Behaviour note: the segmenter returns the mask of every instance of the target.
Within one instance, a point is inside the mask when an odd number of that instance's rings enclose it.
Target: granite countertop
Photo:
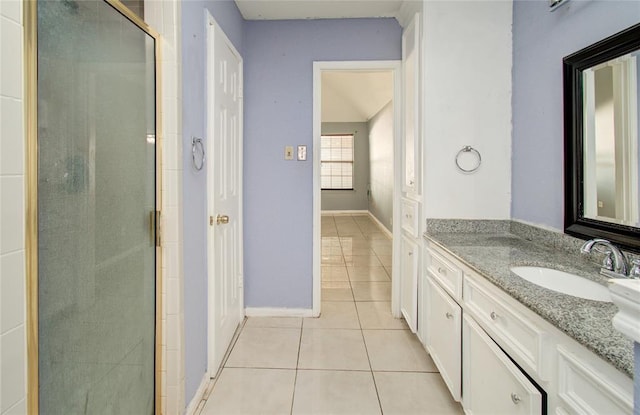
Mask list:
[[[600,275],[598,267],[579,255],[553,249],[544,245],[535,243],[508,232],[482,233],[470,232],[441,233],[437,232],[426,232],[424,237],[453,255],[514,298],[575,340],[595,353],[628,376],[633,378],[634,364],[633,343],[613,327],[612,320],[618,309],[612,302],[604,302],[582,299],[543,288],[520,278],[509,269],[514,266],[541,266],[569,272],[606,285],[609,279]]]

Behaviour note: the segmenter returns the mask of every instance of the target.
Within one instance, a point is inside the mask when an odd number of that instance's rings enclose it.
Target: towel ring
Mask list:
[[[201,171],[204,166],[205,162],[205,151],[203,142],[202,138],[194,137],[192,139],[192,158],[193,166],[196,171]],[[201,158],[200,162],[197,161],[198,158]]]
[[[455,161],[456,164],[459,169],[464,172],[469,173],[476,171],[480,166],[482,161],[480,152],[469,145],[465,146],[456,154]],[[469,152],[474,153],[477,158],[477,164],[473,167],[469,169],[465,169],[460,165],[459,160],[460,155],[464,153],[468,153]]]

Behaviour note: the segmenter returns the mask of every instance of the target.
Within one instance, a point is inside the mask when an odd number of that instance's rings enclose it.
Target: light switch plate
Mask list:
[[[306,161],[307,157],[307,146],[305,145],[300,145],[297,147],[298,153],[298,161]]]
[[[293,146],[285,146],[285,160],[293,160],[294,158],[293,150]]]

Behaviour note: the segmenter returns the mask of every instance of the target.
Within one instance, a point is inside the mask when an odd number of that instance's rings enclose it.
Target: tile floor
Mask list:
[[[221,373],[197,412],[203,415],[226,414],[463,414],[461,406],[453,401],[435,366],[419,341],[409,330],[403,320],[394,319],[390,312],[391,280],[391,241],[367,215],[332,216],[322,215],[322,309],[321,318],[247,318]]]

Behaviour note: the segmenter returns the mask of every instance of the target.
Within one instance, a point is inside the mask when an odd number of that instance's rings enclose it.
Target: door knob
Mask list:
[[[222,215],[218,214],[216,218],[216,221],[217,225],[226,224],[230,223],[229,222],[229,216],[227,215]]]

